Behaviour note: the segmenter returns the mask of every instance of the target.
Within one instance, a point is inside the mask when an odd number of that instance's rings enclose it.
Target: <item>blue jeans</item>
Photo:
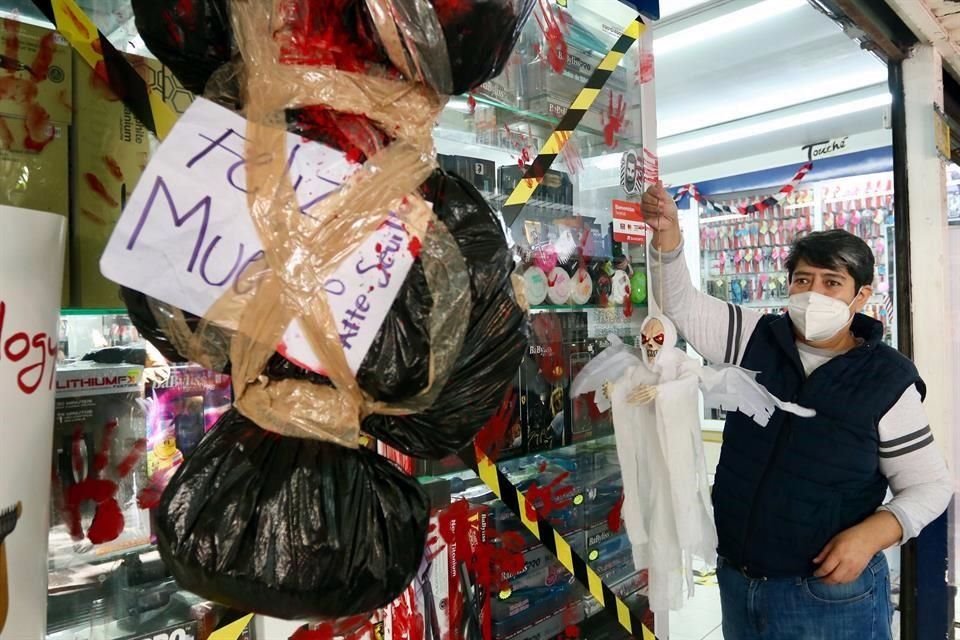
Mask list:
[[[889,570],[883,553],[878,553],[858,578],[851,583],[838,585],[826,584],[817,578],[784,578],[752,579],[720,558],[717,574],[721,598],[724,640],[890,640],[893,609],[890,599]]]

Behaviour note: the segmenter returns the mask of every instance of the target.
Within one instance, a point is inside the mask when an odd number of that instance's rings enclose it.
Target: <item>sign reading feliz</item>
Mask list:
[[[265,259],[262,245],[248,210],[246,185],[245,118],[207,100],[197,99],[180,119],[152,159],[132,195],[110,239],[100,263],[102,273],[111,280],[197,315],[204,315],[230,287],[239,293],[237,278],[252,264]],[[413,238],[400,220],[391,216],[350,255],[325,282],[325,290],[350,369],[355,373],[369,349],[415,259],[410,249]],[[289,133],[287,137],[288,173],[304,216],[341,185],[357,167],[336,150]],[[306,340],[297,321],[292,321],[283,338],[282,353],[298,364],[322,374],[324,368]]]

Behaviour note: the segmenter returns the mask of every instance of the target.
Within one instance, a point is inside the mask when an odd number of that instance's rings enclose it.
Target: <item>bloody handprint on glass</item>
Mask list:
[[[80,425],[73,432],[71,451],[71,468],[75,482],[66,489],[63,510],[63,517],[72,538],[78,541],[87,538],[92,544],[100,544],[117,539],[124,530],[124,516],[117,498],[119,491],[118,482],[130,474],[145,451],[147,441],[138,438],[119,463],[111,467],[111,451],[117,434],[118,422],[112,419],[105,426],[101,442],[90,465],[83,429]],[[82,507],[89,502],[95,503],[91,524],[84,530]]]

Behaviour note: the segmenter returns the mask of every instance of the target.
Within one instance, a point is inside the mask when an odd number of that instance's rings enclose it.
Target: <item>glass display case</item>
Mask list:
[[[164,637],[200,640],[208,636],[225,610],[178,588],[155,548],[152,520],[161,491],[183,459],[231,403],[230,378],[192,365],[171,365],[153,360],[124,312],[67,310],[62,314],[53,442],[48,553],[48,638],[59,640],[104,640]]]

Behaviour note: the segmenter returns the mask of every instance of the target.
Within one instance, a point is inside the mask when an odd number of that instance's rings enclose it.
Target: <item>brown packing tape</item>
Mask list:
[[[225,328],[236,331],[228,343],[237,406],[242,413],[262,427],[281,434],[321,439],[356,448],[362,419],[370,413],[401,414],[429,408],[451,372],[466,332],[471,300],[468,270],[454,238],[419,195],[413,195],[435,168],[431,131],[444,101],[423,85],[323,68],[280,64],[280,46],[271,35],[284,32],[274,13],[257,1],[239,0],[231,5],[235,31],[244,63],[247,128],[247,177],[249,209],[264,247],[264,260],[253,263],[241,277],[240,285],[219,300],[192,333],[182,316],[159,304],[153,308],[183,353],[207,366],[227,361]],[[430,317],[430,375],[427,390],[403,402],[385,406],[364,395],[349,368],[324,291],[324,283],[340,263],[392,213],[422,244],[420,258],[433,301]],[[388,147],[375,154],[340,188],[303,216],[287,171],[284,109],[321,104],[336,111],[363,114],[396,139]],[[271,381],[261,374],[291,320],[297,317],[307,340],[323,364],[333,387],[295,380]]]

